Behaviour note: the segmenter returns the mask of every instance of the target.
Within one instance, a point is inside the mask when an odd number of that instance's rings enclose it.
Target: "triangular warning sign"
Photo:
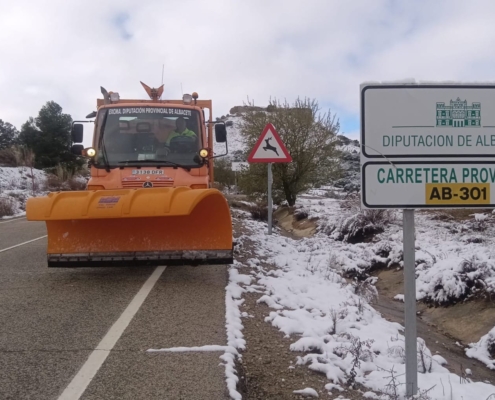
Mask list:
[[[258,162],[262,163],[291,162],[292,158],[272,124],[268,123],[265,127],[249,156],[247,160],[250,163],[254,163]]]

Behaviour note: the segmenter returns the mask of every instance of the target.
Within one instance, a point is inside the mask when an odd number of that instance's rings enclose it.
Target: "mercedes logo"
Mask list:
[[[143,188],[149,188],[153,187],[153,183],[148,181],[143,183]]]

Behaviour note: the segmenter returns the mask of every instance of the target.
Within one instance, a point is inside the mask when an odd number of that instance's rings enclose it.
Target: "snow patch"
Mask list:
[[[224,354],[220,357],[224,362],[227,387],[231,398],[235,400],[242,400],[242,396],[237,390],[237,383],[239,379],[235,367],[236,357],[242,358],[237,349],[244,350],[246,345],[242,332],[243,327],[241,318],[242,316],[239,306],[245,301],[240,298],[245,290],[238,284],[242,283],[247,284],[251,283],[251,276],[239,274],[237,268],[231,267],[229,271],[229,282],[226,288],[226,317],[227,345]]]
[[[42,192],[46,178],[46,174],[44,171],[27,167],[0,167],[0,201],[8,202],[11,204],[13,215],[9,216],[0,217],[0,219],[5,219],[17,217],[25,215],[25,204],[28,198],[46,193]]]
[[[318,398],[319,396],[315,389],[309,388],[304,388],[306,389],[298,390],[294,390],[293,393],[302,395],[305,397],[313,397]]]
[[[394,296],[394,299],[400,301],[404,302],[406,300],[404,300],[405,298],[403,294],[396,294],[398,295]]]
[[[495,326],[489,333],[485,335],[476,343],[471,343],[469,348],[465,350],[467,356],[473,358],[477,359],[485,364],[489,369],[495,370],[495,359],[491,355],[489,349],[490,347],[492,350],[492,355],[495,350]]]

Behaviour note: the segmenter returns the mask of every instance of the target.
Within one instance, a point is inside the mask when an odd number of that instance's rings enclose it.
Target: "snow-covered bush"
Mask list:
[[[495,265],[488,260],[483,260],[474,254],[471,258],[465,259],[461,259],[454,257],[440,260],[432,266],[428,266],[424,269],[420,271],[418,278],[418,298],[427,303],[438,305],[447,305],[456,303],[476,294],[481,294],[495,290],[494,288],[487,284],[487,279],[492,278],[495,274]]]
[[[471,343],[466,351],[466,356],[477,359],[481,361],[486,364],[488,368],[495,370],[495,326],[489,333],[485,335],[476,343]]]
[[[361,243],[366,241],[375,235],[384,231],[386,226],[395,220],[395,212],[391,210],[380,209],[372,210],[361,210],[360,197],[358,193],[354,193],[347,196],[340,204],[340,206],[343,212],[343,216],[335,222],[322,223],[320,230],[335,240],[351,243]]]
[[[365,241],[376,234],[384,231],[386,226],[393,220],[393,213],[388,210],[362,210],[355,214],[343,218],[334,225],[327,225],[324,232],[326,233],[335,240],[351,243],[360,243]]]

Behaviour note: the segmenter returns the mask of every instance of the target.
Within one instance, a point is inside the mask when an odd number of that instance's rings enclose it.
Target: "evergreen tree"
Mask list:
[[[19,133],[17,129],[11,124],[0,119],[0,150],[9,148],[15,144]]]
[[[19,137],[20,143],[33,150],[36,156],[35,168],[51,168],[60,164],[69,169],[74,170],[79,169],[85,161],[80,159],[70,152],[71,140],[70,134],[72,119],[70,115],[62,113],[62,107],[53,101],[48,101],[41,109],[36,118],[30,117],[27,122],[22,125]]]

